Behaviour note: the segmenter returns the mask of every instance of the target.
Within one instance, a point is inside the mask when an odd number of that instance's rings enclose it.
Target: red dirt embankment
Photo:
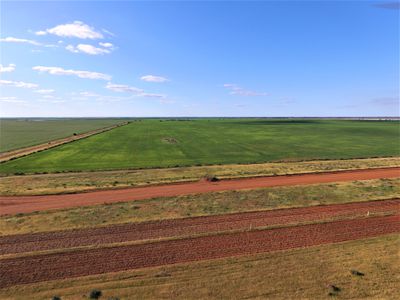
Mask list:
[[[372,169],[322,173],[278,176],[270,177],[263,177],[229,180],[224,180],[216,182],[208,182],[204,181],[198,182],[141,187],[125,189],[100,191],[77,194],[34,196],[4,196],[0,197],[0,215],[23,213],[46,210],[66,208],[99,204],[108,203],[147,199],[159,197],[168,197],[191,194],[213,192],[229,190],[252,189],[279,186],[302,185],[345,181],[374,179],[400,177],[400,168],[384,168],[380,169]]]
[[[234,233],[143,244],[85,250],[6,259],[0,260],[0,288],[22,284],[119,271],[201,260],[251,254],[324,244],[371,237],[400,231],[399,215],[375,217],[299,226],[279,228],[268,230]]]
[[[93,245],[100,245],[131,241],[141,241],[160,238],[179,237],[233,230],[246,230],[269,226],[295,224],[302,222],[316,222],[330,219],[363,217],[369,214],[380,213],[400,213],[400,199],[392,199],[390,200],[374,201],[299,208],[283,209],[268,211],[250,212],[190,218],[155,221],[139,223],[131,223],[104,227],[51,232],[5,236],[0,238],[0,254],[20,253],[56,249]]]

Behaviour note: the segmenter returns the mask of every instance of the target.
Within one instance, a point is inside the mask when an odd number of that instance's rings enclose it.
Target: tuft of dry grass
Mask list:
[[[362,240],[261,254],[157,267],[47,282],[12,287],[0,290],[0,299],[48,299],[57,294],[63,299],[80,299],[94,289],[101,290],[104,298],[117,297],[124,299],[239,299],[247,298],[262,299],[331,299],[332,286],[338,287],[335,298],[372,299],[397,299],[398,289],[400,282],[398,263],[399,235],[395,234]],[[361,271],[365,276],[355,276],[350,273],[354,269]]]

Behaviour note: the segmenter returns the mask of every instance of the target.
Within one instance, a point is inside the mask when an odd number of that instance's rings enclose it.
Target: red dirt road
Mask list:
[[[374,201],[309,207],[229,214],[212,216],[156,221],[140,223],[131,223],[104,227],[41,233],[16,235],[0,237],[0,255],[14,253],[19,253],[93,245],[100,245],[131,241],[141,241],[161,238],[190,236],[196,234],[214,233],[223,231],[252,229],[276,225],[297,224],[301,222],[310,222],[325,221],[329,219],[364,217],[368,214],[381,213],[400,213],[400,199],[389,199],[391,200]]]
[[[196,182],[132,188],[127,189],[99,191],[77,194],[34,196],[6,196],[0,197],[0,215],[23,213],[46,210],[66,208],[116,202],[122,202],[147,199],[159,197],[164,197],[231,190],[252,189],[279,186],[302,185],[334,182],[345,181],[400,177],[400,168],[384,168],[380,169],[372,169],[322,173],[251,178],[230,180],[225,180],[217,182]]]
[[[375,217],[299,226],[279,228],[268,230],[216,235],[210,236],[125,246],[76,251],[6,259],[0,260],[0,288],[23,284],[74,277],[112,272],[171,264],[233,256],[244,255],[331,243],[371,237],[386,234],[400,232],[400,215]]]

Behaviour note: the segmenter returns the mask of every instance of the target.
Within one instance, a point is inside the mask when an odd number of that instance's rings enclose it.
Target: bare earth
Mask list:
[[[224,180],[216,182],[209,182],[203,181],[177,184],[173,184],[132,188],[127,189],[98,191],[78,194],[53,195],[37,196],[4,196],[0,197],[0,215],[23,213],[46,210],[66,208],[99,204],[148,199],[159,197],[169,197],[183,195],[231,190],[251,189],[280,186],[302,185],[346,181],[363,180],[400,177],[400,168],[388,168],[357,170],[311,174],[290,175],[269,177],[263,177],[228,180]]]
[[[389,216],[361,218],[356,219],[280,228],[199,237],[142,244],[84,250],[77,250],[68,252],[28,256],[0,260],[0,288],[23,284],[74,277],[148,267],[233,256],[244,255],[331,243],[371,237],[400,231],[400,214]]]
[[[232,230],[249,230],[263,227],[280,225],[297,224],[303,222],[313,222],[347,218],[365,217],[369,215],[384,213],[400,213],[400,199],[392,199],[388,200],[373,201],[310,207],[253,212],[240,213],[212,216],[165,220],[137,223],[130,223],[97,228],[93,228],[29,234],[13,235],[0,237],[0,255],[15,253],[31,252],[54,249],[59,249],[93,245],[100,245],[123,242],[146,241],[153,239],[188,236],[198,234],[213,233]]]

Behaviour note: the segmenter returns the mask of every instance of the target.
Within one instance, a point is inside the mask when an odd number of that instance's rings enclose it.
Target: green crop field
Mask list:
[[[251,163],[282,160],[332,159],[389,156],[396,156],[400,155],[398,139],[400,131],[399,121],[368,121],[300,119],[205,119],[183,120],[163,120],[147,119],[140,121],[133,121],[128,125],[78,141],[7,162],[0,165],[1,173],[15,173],[50,172],[162,167],[238,163]]]
[[[121,120],[113,119],[43,119],[36,118],[32,119],[0,119],[0,152],[8,151],[20,148],[27,147],[47,142],[53,140],[70,136],[76,133],[81,133],[113,125],[121,122]]]

